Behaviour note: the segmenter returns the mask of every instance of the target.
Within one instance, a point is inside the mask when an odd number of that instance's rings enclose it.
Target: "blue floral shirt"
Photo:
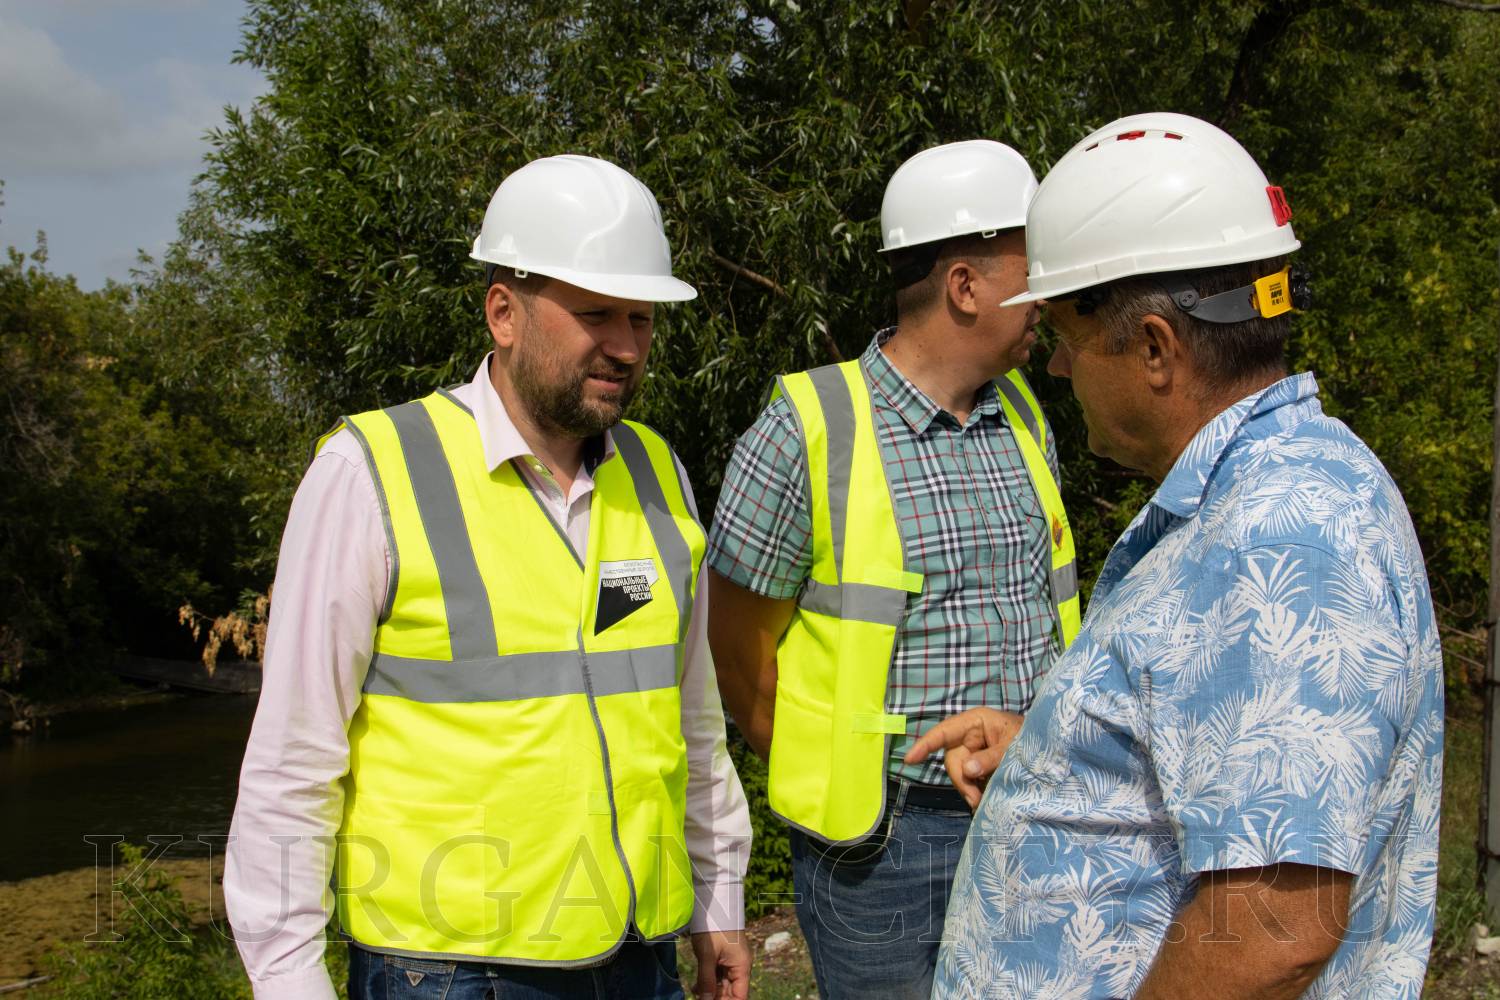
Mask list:
[[[1175,915],[1195,894],[1198,873],[1288,862],[1338,869],[1357,876],[1344,941],[1306,997],[1419,997],[1434,923],[1443,732],[1442,662],[1425,568],[1404,500],[1377,458],[1344,424],[1323,414],[1311,373],[1284,379],[1228,408],[1200,430],[1107,557],[1078,639],[1047,674],[1023,726],[989,785],[959,863],[935,984],[935,998],[1127,998],[1140,987]]]

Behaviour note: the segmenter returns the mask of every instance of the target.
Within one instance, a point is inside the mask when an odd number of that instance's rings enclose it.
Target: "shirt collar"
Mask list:
[[[906,378],[891,362],[879,347],[896,335],[898,329],[893,326],[879,330],[861,357],[861,363],[871,384],[917,435],[923,434],[937,417],[944,412],[935,402]],[[992,383],[987,383],[979,392],[971,420],[998,413],[1000,406],[997,393]]]
[[[1243,437],[1260,436],[1287,428],[1321,412],[1316,380],[1309,371],[1285,378],[1240,400],[1219,413],[1194,435],[1153,497],[1152,503],[1180,517],[1191,517],[1196,513],[1225,454],[1233,443]]]
[[[508,413],[490,378],[489,367],[493,356],[492,352],[484,357],[471,381],[473,408],[488,471],[493,472],[505,462],[514,459],[533,459],[534,454]],[[607,429],[601,438],[586,443],[582,473],[589,474],[600,464],[614,455],[615,449],[612,437]]]

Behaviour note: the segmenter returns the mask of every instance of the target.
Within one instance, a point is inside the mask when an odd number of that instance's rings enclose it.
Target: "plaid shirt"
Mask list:
[[[914,737],[949,715],[978,705],[1023,712],[1030,707],[1036,682],[1055,657],[1054,618],[1049,589],[1050,551],[1047,522],[994,387],[986,386],[964,425],[929,399],[891,364],[879,347],[897,331],[881,330],[861,358],[873,400],[874,422],[894,501],[908,569],[925,574],[922,592],[909,600],[897,637],[887,692],[887,712],[906,715],[906,737],[891,740],[890,774],[925,783],[948,783],[940,758],[909,766],[900,759]],[[734,583],[762,596],[781,600],[798,596],[811,567],[811,524],[803,450],[789,402],[780,397],[769,404],[739,440],[726,473],[708,543],[707,565]],[[1050,434],[1046,454],[1056,476],[1057,461]]]

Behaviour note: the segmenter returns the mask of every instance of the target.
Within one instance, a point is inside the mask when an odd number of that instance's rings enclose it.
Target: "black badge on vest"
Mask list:
[[[651,586],[658,576],[654,562],[650,558],[601,563],[599,586],[594,634],[600,634],[653,600]]]

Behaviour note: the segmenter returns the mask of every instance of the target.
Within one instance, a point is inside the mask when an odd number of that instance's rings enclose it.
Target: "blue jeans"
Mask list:
[[[349,953],[349,1000],[683,1000],[684,995],[677,971],[676,950],[674,942],[646,943],[632,939],[626,942],[608,963],[590,968],[529,967],[494,963],[419,959],[376,953],[351,943]]]
[[[967,807],[937,808],[907,804],[905,783],[888,792],[886,811],[876,832],[868,840],[850,847],[836,847],[794,829],[790,833],[797,918],[809,946],[820,996],[826,1000],[925,1000],[929,997],[952,883],[972,815]]]

